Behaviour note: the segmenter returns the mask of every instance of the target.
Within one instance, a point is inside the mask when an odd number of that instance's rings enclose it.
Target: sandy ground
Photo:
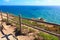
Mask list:
[[[35,38],[31,36],[18,36],[18,38],[17,36],[18,40],[33,40]]]
[[[11,40],[17,40],[13,36],[14,34],[13,32],[16,27],[13,27],[9,25],[6,25],[6,23],[5,22],[3,22],[3,25],[5,29],[2,30],[5,35],[3,35],[2,32],[0,31],[0,40],[7,40],[7,38]],[[33,37],[32,36],[17,36],[18,40],[33,40]],[[3,14],[4,15],[3,18],[6,18],[6,17],[4,17],[4,16],[8,16],[6,14]],[[0,15],[0,24],[1,24],[1,21],[2,19],[1,19],[1,15]],[[13,34],[13,35],[9,35],[9,34]],[[10,17],[13,18],[13,17]],[[4,37],[2,38],[2,37]],[[6,37],[8,37],[6,38]]]
[[[15,28],[13,28],[11,26],[7,26],[4,22],[3,25],[5,29],[2,30],[4,34],[6,34],[4,35],[2,34],[2,32],[0,31],[0,40],[6,40],[6,36],[5,35],[7,35],[7,36],[10,40],[16,40],[14,39],[13,35],[9,35],[9,34],[13,34],[13,32]],[[4,38],[2,38],[3,36]],[[8,35],[9,35],[9,36]],[[5,36],[5,37],[4,36]]]
[[[16,27],[13,27],[9,25],[6,25],[6,23],[4,21],[2,25],[4,26],[5,29],[2,30],[2,32],[0,31],[0,40],[7,40],[7,38],[11,40],[17,40],[13,37],[14,35],[13,35],[14,33],[13,32]],[[2,20],[1,15],[0,15],[0,24],[1,24],[1,20]],[[6,18],[5,16],[8,16],[6,14],[3,14],[4,15],[3,18]],[[4,35],[2,34],[3,31]],[[10,34],[12,34],[11,36]],[[6,37],[8,37],[6,38]],[[3,37],[3,38],[2,38]]]

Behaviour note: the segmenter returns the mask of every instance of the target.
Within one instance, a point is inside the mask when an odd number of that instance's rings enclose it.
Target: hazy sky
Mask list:
[[[60,7],[60,0],[0,0],[0,5],[59,5]]]

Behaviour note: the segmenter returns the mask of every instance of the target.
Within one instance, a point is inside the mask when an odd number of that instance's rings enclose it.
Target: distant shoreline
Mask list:
[[[45,23],[55,25],[59,25],[60,27],[60,24],[53,23],[45,21],[46,22],[42,22]],[[17,17],[19,17],[13,14],[7,13],[11,16]],[[24,19],[28,19],[31,20],[33,18],[25,18],[21,17]],[[39,21],[39,18],[35,18],[33,19]],[[5,12],[1,12],[4,14],[4,13],[7,14]],[[44,20],[45,20],[45,19],[44,18]]]

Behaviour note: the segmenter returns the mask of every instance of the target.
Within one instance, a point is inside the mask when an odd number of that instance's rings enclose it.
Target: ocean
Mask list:
[[[36,18],[34,19],[42,18],[47,22],[58,24],[60,24],[60,6],[0,6],[0,12],[2,9],[2,12],[9,12],[7,13],[12,14],[18,16],[20,14],[23,16],[21,17],[28,18]]]

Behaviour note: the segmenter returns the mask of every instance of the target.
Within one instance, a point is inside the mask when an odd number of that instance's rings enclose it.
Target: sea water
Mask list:
[[[28,18],[36,18],[34,19],[42,18],[47,22],[53,23],[60,24],[60,6],[0,6],[0,12],[2,9],[2,12],[7,12],[13,14],[17,16],[20,14],[23,16],[21,17]]]

